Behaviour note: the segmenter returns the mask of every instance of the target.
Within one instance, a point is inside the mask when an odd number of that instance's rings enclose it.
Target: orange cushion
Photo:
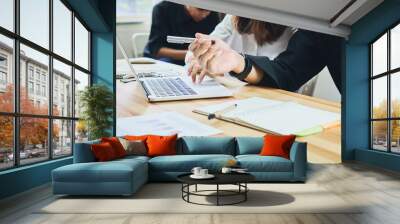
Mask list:
[[[260,155],[265,156],[278,156],[283,157],[289,159],[290,157],[290,149],[296,137],[295,135],[285,135],[281,136],[271,135],[265,135],[264,138],[264,144],[262,149],[261,150]]]
[[[164,155],[174,155],[176,154],[176,150],[177,134],[170,136],[164,136],[150,135],[148,136],[146,141],[148,149],[148,156],[152,157]]]
[[[91,145],[91,149],[97,161],[103,162],[104,161],[108,161],[116,159],[117,157],[113,148],[111,144],[107,142],[103,142],[98,144],[93,144]]]
[[[128,135],[124,136],[125,139],[131,141],[136,141],[140,140],[145,142],[147,139],[149,135],[133,136]]]
[[[101,142],[109,142],[112,147],[114,151],[117,158],[125,157],[126,155],[126,151],[123,146],[120,142],[118,138],[116,137],[103,137],[101,140]]]

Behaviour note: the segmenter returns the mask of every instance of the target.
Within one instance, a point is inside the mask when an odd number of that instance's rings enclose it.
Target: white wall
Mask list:
[[[123,23],[117,23],[117,35],[123,47],[128,55],[128,57],[133,57],[132,38],[133,33],[150,32],[151,20],[152,19],[148,18],[141,22]],[[121,59],[122,58],[122,54],[117,49],[117,59]]]

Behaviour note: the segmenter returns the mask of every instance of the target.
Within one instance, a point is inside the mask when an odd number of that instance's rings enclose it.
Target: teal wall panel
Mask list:
[[[356,149],[355,152],[355,160],[357,161],[366,163],[370,165],[384,168],[399,172],[400,172],[400,155],[377,151],[374,150],[374,151],[366,149]]]
[[[115,71],[115,63],[114,40],[115,36],[114,33],[93,33],[92,36],[92,82],[94,83],[106,85],[108,87],[112,90],[114,97],[114,102],[116,101],[115,96],[115,92],[116,90],[114,77]],[[113,117],[111,118],[114,122],[112,127],[110,127],[110,133],[115,135],[115,119],[116,109],[114,105],[113,112]]]
[[[31,165],[10,170],[0,172],[0,187],[1,185],[0,194],[0,199],[11,196],[13,195],[47,183],[51,180],[51,171],[56,168],[62,166],[67,165],[72,163],[72,157],[57,160],[49,161],[43,163]]]
[[[399,156],[386,153],[376,152],[369,149],[370,145],[369,104],[370,106],[369,85],[369,44],[378,36],[384,32],[390,27],[400,21],[400,0],[386,0],[352,26],[352,32],[346,45],[345,88],[343,99],[344,117],[343,119],[342,138],[344,138],[342,148],[342,160],[353,160],[353,159],[392,170],[399,170],[400,162]]]

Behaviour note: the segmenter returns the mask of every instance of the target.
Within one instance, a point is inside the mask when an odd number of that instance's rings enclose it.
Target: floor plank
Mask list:
[[[15,224],[65,224],[69,223],[90,224],[96,223],[105,224],[218,224],[226,223],[235,224],[289,223],[320,224],[318,223],[363,224],[375,223],[394,224],[400,223],[400,175],[398,174],[356,163],[347,163],[343,164],[313,164],[309,165],[308,181],[322,186],[350,203],[356,203],[362,205],[362,212],[355,214],[37,214],[33,211],[57,199],[51,194],[50,185],[43,186],[5,200],[0,201],[0,223]]]

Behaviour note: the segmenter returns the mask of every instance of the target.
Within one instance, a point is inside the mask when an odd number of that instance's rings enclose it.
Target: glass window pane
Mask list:
[[[13,28],[14,9],[13,2],[15,1],[11,0],[1,0],[0,3],[0,26],[9,30],[11,31],[15,30]]]
[[[7,168],[12,167],[14,163],[13,144],[13,118],[9,116],[0,116],[0,166],[0,170],[3,169]]]
[[[86,69],[89,69],[89,33],[86,29],[76,17],[75,20],[75,63]]]
[[[69,155],[73,154],[72,153],[72,121],[70,120],[53,120],[53,136],[52,134],[53,142],[53,157],[59,157]]]
[[[391,121],[391,152],[393,152],[400,153],[400,120],[395,120]]]
[[[72,45],[71,41],[72,35],[72,26],[71,22],[72,16],[72,12],[59,0],[53,0],[53,18],[54,16],[53,23],[53,51],[71,61],[71,49]]]
[[[43,47],[48,48],[49,42],[49,0],[34,0],[36,1],[28,0],[20,0],[20,32],[22,36],[31,41]]]
[[[386,34],[381,37],[375,42],[373,43],[372,48],[372,60],[373,76],[380,74],[387,71],[387,34]]]
[[[25,164],[32,163],[49,159],[48,146],[48,119],[39,118],[21,117],[20,120],[20,164]]]
[[[75,143],[82,142],[84,142],[88,140],[88,131],[86,123],[84,120],[80,120],[75,122]]]
[[[14,112],[14,84],[13,61],[13,40],[2,35],[0,35],[0,112]]]
[[[391,69],[399,68],[400,66],[400,24],[391,30]]]
[[[400,118],[400,72],[396,73],[391,75],[391,116],[394,117]]]
[[[22,113],[29,114],[34,114],[47,115],[48,113],[49,100],[48,87],[48,63],[50,57],[22,44],[21,45],[20,82],[20,109]]]
[[[80,102],[80,97],[81,91],[83,91],[89,84],[89,75],[80,71],[80,70],[75,69],[75,117],[79,117],[81,113]]]
[[[387,121],[373,121],[372,124],[372,139],[373,149],[385,151],[387,151]]]
[[[59,61],[54,59],[53,62],[53,115],[61,116],[66,117],[72,117],[72,83],[71,66],[65,64]]]
[[[373,113],[372,117],[375,118],[386,118],[387,116],[387,77],[385,76],[380,78],[372,80],[372,88],[373,92],[372,93],[373,109]]]

